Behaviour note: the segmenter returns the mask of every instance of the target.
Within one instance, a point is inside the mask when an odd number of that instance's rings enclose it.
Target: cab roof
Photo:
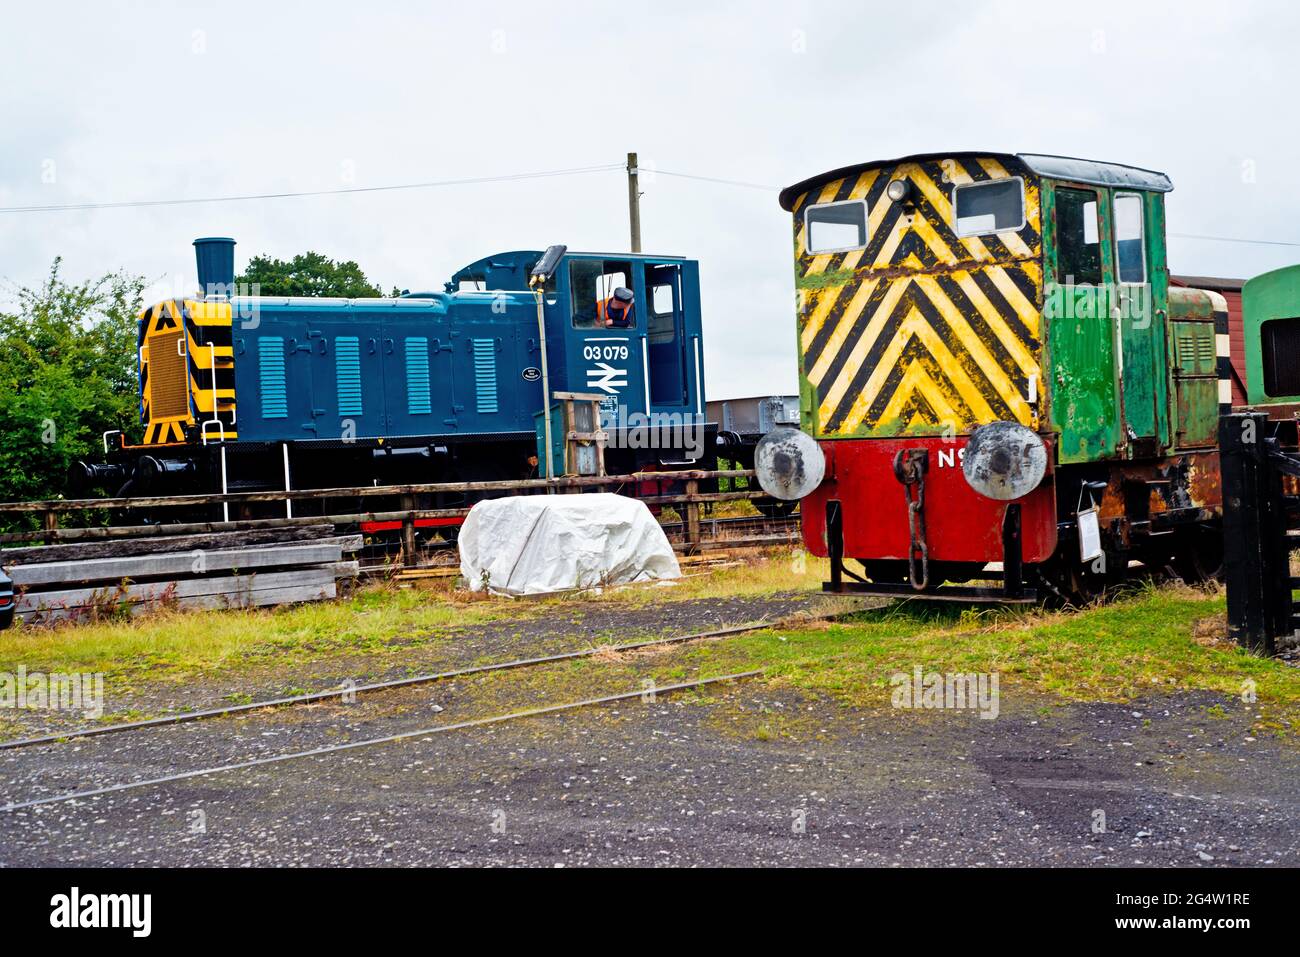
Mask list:
[[[961,151],[957,152],[926,153],[850,165],[810,177],[782,190],[779,199],[782,208],[790,212],[800,196],[829,182],[856,174],[868,169],[897,165],[902,163],[951,158],[973,158],[983,156],[1001,159],[1013,159],[1038,176],[1108,187],[1123,187],[1167,193],[1173,189],[1172,180],[1164,173],[1121,164],[1047,154],[1020,153],[1012,154],[989,151]]]
[[[449,292],[453,290],[460,281],[484,281],[488,288],[507,289],[523,289],[527,287],[528,274],[543,254],[543,250],[516,250],[494,254],[475,261],[457,271],[446,285]],[[669,255],[625,252],[610,252],[567,250],[563,260],[599,258],[622,261],[687,262],[686,257]]]

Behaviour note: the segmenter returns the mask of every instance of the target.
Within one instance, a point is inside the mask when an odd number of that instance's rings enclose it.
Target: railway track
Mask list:
[[[781,626],[791,622],[787,620],[759,621],[715,630],[527,658],[518,659],[427,674],[247,703],[34,737],[0,742],[0,751],[60,743],[64,741],[201,721],[261,710],[303,705],[350,695],[401,688],[506,670],[511,670],[591,657],[601,654],[622,653],[732,635]],[[806,618],[799,621],[824,620],[837,615]]]
[[[119,733],[184,724],[256,711],[301,705],[359,694],[402,688],[499,671],[506,671],[595,657],[599,654],[619,654],[704,640],[816,622],[828,622],[867,610],[860,608],[826,615],[813,615],[745,623],[699,632],[635,641],[527,658],[434,672],[350,687],[334,688],[259,701],[169,715],[90,728],[86,728],[0,742],[0,750],[13,750]]]
[[[640,689],[633,691],[536,708],[345,743],[172,774],[145,780],[126,782],[98,788],[7,804],[0,811],[13,812],[38,806],[92,798],[108,794],[162,785],[215,774],[247,769],[414,739],[426,739],[435,735],[645,697],[647,691]],[[753,670],[654,688],[654,695],[670,693],[759,676],[762,670]]]
[[[839,619],[873,607],[869,605],[829,614],[757,621],[712,630],[486,664],[356,686],[350,686],[247,703],[9,741],[0,742],[0,751],[51,745],[80,738],[97,737],[225,717],[255,711],[297,706],[351,695],[395,689],[494,672],[527,668],[607,654],[624,653],[714,638],[721,638],[765,629]],[[214,774],[394,742],[631,699],[646,696],[646,688],[634,691],[393,734],[352,742],[221,765],[147,779],[6,804],[0,810],[5,812],[152,786]],[[760,676],[760,669],[653,688],[655,695]]]

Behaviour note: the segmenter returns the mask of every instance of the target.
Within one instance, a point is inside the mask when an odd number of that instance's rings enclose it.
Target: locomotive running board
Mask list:
[[[824,592],[839,593],[870,594],[901,599],[915,599],[919,600],[1016,605],[1038,604],[1039,598],[1035,589],[1024,588],[1016,595],[1009,595],[1003,588],[989,587],[944,586],[928,591],[917,591],[909,585],[897,585],[852,581],[842,581],[838,584],[824,581],[822,588]]]

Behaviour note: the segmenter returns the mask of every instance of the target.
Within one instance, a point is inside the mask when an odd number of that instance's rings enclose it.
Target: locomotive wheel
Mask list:
[[[1048,608],[1084,607],[1101,596],[1103,590],[1098,584],[1090,580],[1075,563],[1061,560],[1057,555],[1039,567],[1038,572],[1043,588],[1044,603]]]
[[[1222,528],[1201,526],[1182,535],[1171,564],[1178,575],[1187,585],[1196,585],[1220,579],[1223,567],[1224,553]]]
[[[1069,606],[1081,608],[1103,599],[1108,592],[1121,585],[1127,580],[1127,554],[1105,553],[1105,571],[1101,573],[1095,571],[1092,564],[1084,565],[1073,554],[1065,554],[1059,549],[1049,560],[1038,567],[1038,573],[1045,592],[1045,604],[1054,608]]]

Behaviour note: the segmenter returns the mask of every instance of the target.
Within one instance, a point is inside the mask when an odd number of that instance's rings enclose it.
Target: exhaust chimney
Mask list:
[[[196,252],[197,270],[201,296],[222,296],[229,298],[234,295],[234,255],[235,239],[226,237],[209,237],[196,239],[193,244]]]

